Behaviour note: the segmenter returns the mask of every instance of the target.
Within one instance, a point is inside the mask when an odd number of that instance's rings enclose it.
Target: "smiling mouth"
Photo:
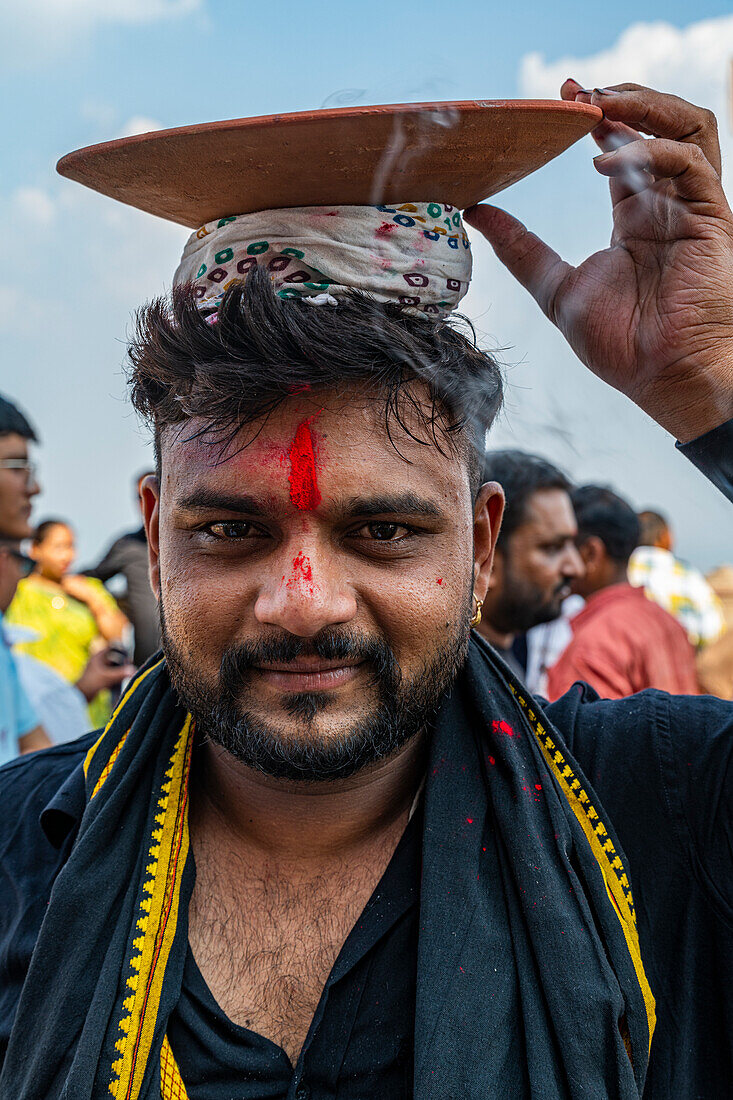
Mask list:
[[[298,661],[287,664],[254,666],[253,670],[265,683],[282,691],[296,692],[332,690],[352,681],[358,674],[364,661],[343,662],[305,661]]]

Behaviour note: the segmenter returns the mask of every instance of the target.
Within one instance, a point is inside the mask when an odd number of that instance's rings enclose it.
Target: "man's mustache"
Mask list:
[[[384,639],[363,634],[346,634],[329,629],[310,639],[302,639],[290,634],[283,634],[254,641],[239,642],[226,650],[222,658],[220,668],[221,685],[232,694],[237,694],[245,677],[255,668],[276,664],[280,666],[290,664],[301,658],[317,658],[330,661],[344,660],[368,663],[372,668],[376,679],[381,680],[385,677],[399,677],[399,670],[391,649]]]

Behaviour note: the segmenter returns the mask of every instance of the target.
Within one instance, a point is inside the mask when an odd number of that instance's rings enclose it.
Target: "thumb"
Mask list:
[[[516,279],[535,299],[543,311],[553,322],[557,323],[556,309],[555,305],[559,289],[567,277],[574,269],[537,236],[529,231],[520,221],[501,209],[485,204],[481,204],[470,208],[463,215],[464,221],[482,233],[492,246],[498,258]]]

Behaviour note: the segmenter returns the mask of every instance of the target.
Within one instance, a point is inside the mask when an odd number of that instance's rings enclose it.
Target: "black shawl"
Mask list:
[[[426,783],[415,1044],[415,1096],[425,1100],[495,1096],[630,1100],[641,1096],[654,1021],[654,1004],[640,960],[631,892],[618,842],[590,785],[539,708],[488,646],[474,637],[467,664],[436,722]],[[187,1096],[165,1034],[167,1021],[178,1000],[187,945],[187,912],[195,875],[188,840],[188,782],[194,728],[172,691],[163,660],[138,674],[108,726],[85,760],[87,805],[72,852],[54,886],[21,997],[0,1080],[0,1097],[10,1100],[158,1100],[182,1100]]]

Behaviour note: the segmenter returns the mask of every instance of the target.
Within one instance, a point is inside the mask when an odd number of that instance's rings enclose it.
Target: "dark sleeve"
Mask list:
[[[58,801],[57,818],[67,808],[68,800],[59,799],[76,768],[80,775],[82,808],[84,799],[83,776],[80,765],[94,738],[87,735],[77,741],[17,758],[0,769],[0,945],[0,1067],[3,1061],[17,1005],[40,927],[43,920],[53,883],[68,855],[72,837],[67,823],[65,840],[60,840],[58,847],[48,839],[39,821],[44,808]]]
[[[733,501],[733,418],[686,444],[677,443],[677,447],[729,500]]]
[[[675,696],[656,691],[645,691],[624,700],[600,700],[587,686],[578,685],[547,709],[548,716],[555,722],[601,799],[634,866],[654,875],[673,849],[691,870],[717,912],[727,921],[733,920],[733,704],[710,696]]]
[[[125,547],[125,539],[121,538],[115,541],[101,561],[95,567],[84,570],[85,575],[95,578],[104,583],[124,570],[126,558]]]

